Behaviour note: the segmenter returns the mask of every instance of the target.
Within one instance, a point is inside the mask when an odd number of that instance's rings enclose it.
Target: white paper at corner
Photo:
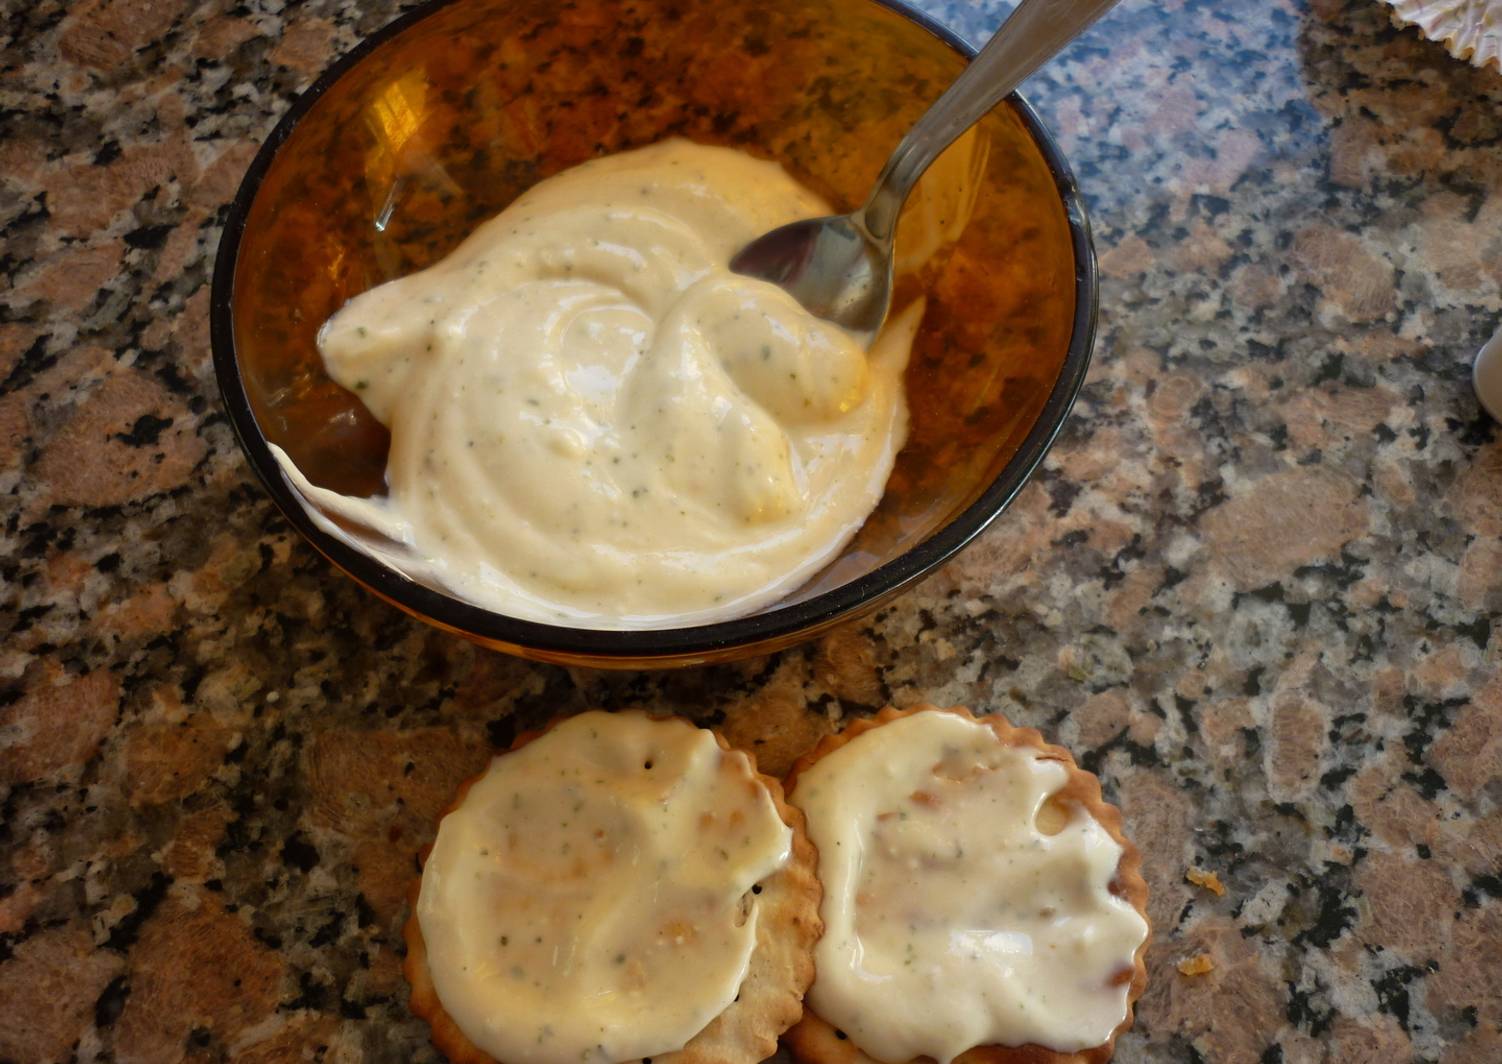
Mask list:
[[[1502,74],[1502,0],[1384,0],[1391,10],[1393,21],[1399,24],[1417,27],[1424,36],[1443,45],[1454,57],[1468,61],[1478,67],[1490,67]]]

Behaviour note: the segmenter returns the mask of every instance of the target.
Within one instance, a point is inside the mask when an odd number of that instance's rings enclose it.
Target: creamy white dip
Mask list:
[[[710,621],[748,613],[784,597],[833,559],[878,503],[907,426],[901,380],[922,304],[897,315],[870,352],[774,286],[730,273],[727,261],[748,240],[781,224],[830,210],[777,166],[734,151],[675,140],[586,163],[541,182],[433,267],[358,295],[324,325],[319,344],[329,372],[391,429],[387,496],[358,500],[315,487],[274,447],[284,470],[323,529],[415,578],[497,612],[524,618],[605,628],[652,628]]]
[[[928,711],[891,721],[856,737],[800,774],[790,799],[806,813],[808,835],[818,849],[825,931],[815,950],[817,976],[808,998],[815,1012],[878,1061],[903,1062],[926,1058],[945,1064],[975,1046],[1036,1044],[1067,1054],[1104,1044],[1125,1018],[1136,951],[1149,933],[1145,920],[1111,889],[1123,849],[1100,824],[1081,808],[1050,832],[1040,822],[1046,801],[1067,783],[1067,770],[1035,749],[1005,745],[991,728],[948,712]]]

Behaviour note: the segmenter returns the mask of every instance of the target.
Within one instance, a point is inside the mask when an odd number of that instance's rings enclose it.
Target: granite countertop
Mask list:
[[[336,575],[283,524],[243,462],[217,400],[207,338],[208,279],[224,210],[261,137],[328,59],[392,17],[392,2],[45,0],[7,6],[0,38],[0,488],[4,501],[0,729],[0,1060],[432,1061],[425,1029],[407,1014],[399,934],[416,855],[453,787],[523,724],[586,705],[671,707],[720,726],[733,741],[773,728],[757,752],[773,772],[848,715],[927,700],[997,709],[1071,747],[1123,807],[1153,891],[1152,980],[1121,1061],[1502,1061],[1502,431],[1483,417],[1468,387],[1468,360],[1502,318],[1502,77],[1459,64],[1364,0],[1129,1],[1029,89],[1074,162],[1093,210],[1104,281],[1101,339],[1089,384],[1046,468],[1000,523],[956,562],[866,623],[773,658],[669,675],[592,673],[511,661],[417,624]],[[989,31],[1003,6],[947,1],[930,9],[972,37]],[[1186,880],[1189,868],[1216,873],[1224,895]],[[1213,970],[1185,976],[1178,962],[1205,956]]]

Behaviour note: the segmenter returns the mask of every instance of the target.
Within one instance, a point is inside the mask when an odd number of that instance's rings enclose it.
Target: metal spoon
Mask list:
[[[893,269],[894,237],[899,213],[913,186],[939,154],[1023,81],[1108,10],[1118,0],[1022,0],[973,61],[909,131],[888,160],[864,206],[851,214],[796,221],[759,237],[737,253],[730,264],[733,271],[768,281],[785,289],[812,313],[847,328],[868,346],[882,326],[890,307]]]

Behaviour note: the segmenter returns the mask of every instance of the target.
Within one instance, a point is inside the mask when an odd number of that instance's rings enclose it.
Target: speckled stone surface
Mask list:
[[[0,497],[4,497],[0,669],[0,1061],[431,1061],[425,1030],[407,1015],[398,936],[415,857],[453,786],[522,724],[585,705],[673,707],[720,726],[776,770],[847,715],[929,699],[995,709],[1070,746],[1124,808],[1153,889],[1152,981],[1121,1061],[1502,1061],[1502,432],[1482,415],[1468,387],[1468,360],[1502,315],[1502,78],[1457,63],[1362,0],[1127,3],[1030,88],[1076,165],[1094,212],[1104,283],[1101,342],[1089,385],[1046,469],[1001,522],[957,562],[866,624],[772,659],[664,676],[575,673],[490,655],[410,621],[340,578],[289,532],[250,477],[216,402],[206,334],[207,281],[222,213],[261,137],[328,58],[391,18],[390,3],[154,0],[11,1],[0,7]],[[931,10],[972,36],[988,31],[1002,7],[948,3]],[[1223,897],[1185,880],[1190,867],[1219,874]],[[1214,969],[1188,977],[1176,965],[1204,954]]]

